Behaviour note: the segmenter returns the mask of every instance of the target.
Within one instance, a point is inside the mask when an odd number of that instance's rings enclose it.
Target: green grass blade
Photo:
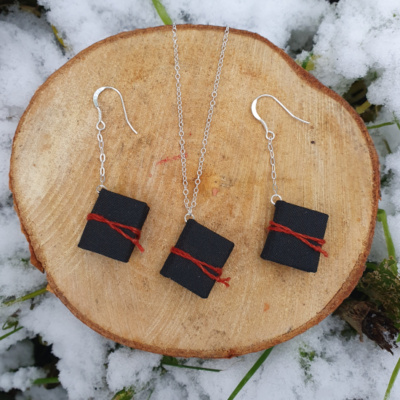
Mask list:
[[[53,31],[54,35],[59,43],[63,49],[68,50],[68,48],[65,43],[63,39],[59,33],[57,29],[54,25],[51,25],[51,27]]]
[[[380,124],[377,125],[367,126],[367,129],[376,129],[386,126],[393,125],[396,123],[394,122],[388,122]]]
[[[387,140],[385,139],[383,139],[383,142],[385,146],[388,153],[388,154],[392,154],[392,151]]]
[[[152,0],[153,5],[162,21],[165,25],[171,25],[173,24],[172,19],[171,19],[162,3],[161,4],[160,0]]]
[[[167,365],[182,368],[197,370],[212,372],[219,372],[222,370],[216,369],[208,368],[193,366],[191,366],[179,363],[179,362],[176,358],[167,356],[163,356],[162,360],[161,361],[161,365]]]
[[[387,389],[385,393],[384,400],[389,400],[391,391],[398,374],[400,369],[400,357],[392,373]]]
[[[221,372],[221,370],[208,368],[192,366],[177,364],[179,365],[173,364],[164,363],[161,365],[168,365],[180,368],[184,368],[189,369],[198,370],[212,372]]]
[[[396,124],[399,130],[400,130],[400,122],[396,116],[397,115],[393,114],[394,116],[394,121]]]
[[[150,399],[155,389],[153,387],[150,392],[148,398],[147,396],[147,400],[151,400]]]
[[[10,332],[0,337],[0,341],[6,338],[16,332],[24,328],[22,327],[18,327],[20,328],[17,328]]]
[[[59,383],[59,379],[56,377],[50,377],[48,378],[41,378],[37,379],[32,382],[35,385],[40,385],[51,384],[55,384]]]
[[[21,302],[31,299],[39,295],[46,293],[46,287],[45,287],[38,290],[21,297],[11,300],[4,302],[3,305],[8,306]]]
[[[378,209],[377,218],[378,221],[382,223],[385,238],[389,257],[391,257],[395,260],[396,260],[396,256],[394,244],[391,236],[387,220],[387,216],[386,211],[382,209]]]
[[[248,372],[240,382],[234,390],[227,400],[233,400],[237,395],[240,391],[251,378],[254,374],[260,367],[266,359],[267,359],[273,348],[274,347],[271,347],[263,352],[263,353]]]

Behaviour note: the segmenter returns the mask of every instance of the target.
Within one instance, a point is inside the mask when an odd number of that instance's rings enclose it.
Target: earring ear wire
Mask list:
[[[98,98],[99,96],[104,90],[109,89],[113,90],[118,93],[119,97],[120,97],[126,121],[131,130],[136,134],[138,134],[131,124],[128,118],[123,98],[121,94],[116,88],[108,86],[106,86],[100,88],[96,90],[93,96],[93,101],[94,105],[98,111],[99,115],[99,120],[96,126],[98,129],[98,126],[102,126],[104,130],[105,124],[102,120],[102,115],[98,102]]]
[[[251,109],[254,117],[262,124],[266,131],[266,137],[269,141],[268,134],[269,133],[274,133],[270,131],[269,131],[268,127],[266,123],[259,115],[256,109],[257,103],[257,102],[260,98],[265,97],[271,98],[277,102],[290,116],[299,121],[303,123],[309,124],[310,122],[304,120],[298,117],[297,117],[282,104],[278,99],[271,95],[267,94],[263,94],[259,96],[252,102]]]

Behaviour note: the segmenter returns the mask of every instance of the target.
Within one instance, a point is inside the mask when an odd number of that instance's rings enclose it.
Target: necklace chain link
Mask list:
[[[201,182],[201,177],[203,170],[203,166],[205,158],[206,150],[214,108],[216,101],[225,52],[228,40],[229,31],[229,27],[226,27],[222,43],[218,66],[213,88],[211,95],[211,99],[202,142],[202,146],[200,153],[197,173],[197,177],[195,181],[195,186],[193,190],[192,200],[190,201],[188,197],[189,193],[187,175],[186,152],[185,148],[183,115],[181,87],[180,78],[180,69],[178,52],[177,31],[176,25],[174,22],[172,29],[175,69],[176,91],[179,127],[179,134],[180,138],[179,142],[180,146],[180,153],[182,169],[182,176],[184,203],[187,213],[185,216],[185,222],[189,216],[190,217],[194,218],[193,211],[197,204],[197,197],[199,190],[199,186]]]

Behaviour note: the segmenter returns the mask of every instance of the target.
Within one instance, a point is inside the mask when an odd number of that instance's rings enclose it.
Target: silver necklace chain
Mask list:
[[[211,99],[202,142],[197,172],[197,177],[195,181],[191,203],[188,197],[189,193],[187,176],[186,153],[185,149],[184,130],[181,87],[180,78],[180,69],[178,52],[177,31],[176,24],[174,23],[172,28],[175,68],[176,90],[179,126],[180,146],[180,152],[182,168],[182,175],[184,202],[187,213],[185,216],[185,223],[189,217],[194,218],[193,211],[197,204],[197,200],[205,156],[207,143],[210,132],[210,128],[219,85],[225,52],[228,40],[229,31],[229,27],[226,27],[222,43],[218,66],[213,88],[211,95],[212,99]]]

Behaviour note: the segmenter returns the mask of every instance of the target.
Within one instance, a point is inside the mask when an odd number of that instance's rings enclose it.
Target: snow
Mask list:
[[[0,362],[0,390],[8,391],[14,388],[25,390],[30,386],[32,380],[45,377],[45,372],[39,368],[29,366],[34,363],[33,354],[33,345],[31,341],[23,340],[10,347],[8,350],[3,353]]]
[[[41,378],[45,378],[45,372],[35,367],[21,367],[15,372],[6,372],[1,375],[0,380],[0,388],[6,392],[14,388],[17,389],[25,390],[31,385],[31,381]]]
[[[39,386],[34,386],[21,393],[16,395],[15,400],[68,400],[68,396],[66,392],[61,387],[57,387],[53,389],[47,389],[43,387]]]
[[[9,370],[14,370],[20,367],[28,366],[34,362],[33,353],[33,344],[28,340],[23,340],[10,347],[3,353],[1,360],[0,369],[0,375]]]
[[[65,400],[110,399],[118,390],[134,386],[136,399],[166,400],[173,399],[204,399],[225,400],[262,353],[251,354],[227,360],[186,360],[187,365],[221,369],[219,373],[192,370],[160,365],[161,356],[120,346],[102,337],[84,325],[69,312],[57,298],[49,293],[31,301],[0,308],[0,326],[12,316],[24,328],[0,342],[0,390],[21,389],[18,400]],[[373,125],[400,118],[400,5],[398,0],[342,0],[335,6],[324,0],[288,0],[284,2],[254,0],[193,2],[186,0],[167,0],[162,3],[176,23],[191,23],[226,25],[259,33],[301,61],[313,51],[315,67],[312,73],[325,84],[342,95],[355,79],[366,78],[369,83],[367,98],[371,103],[384,105]],[[127,0],[73,0],[69,1],[41,0],[41,4],[48,10],[42,19],[13,7],[10,13],[0,16],[0,301],[12,296],[20,296],[45,286],[45,276],[24,260],[29,257],[28,247],[14,212],[8,186],[8,172],[12,138],[19,120],[31,97],[49,75],[81,50],[97,41],[125,30],[162,25],[151,1]],[[383,398],[392,371],[400,355],[400,349],[392,356],[366,339],[362,344],[357,337],[346,338],[342,333],[347,324],[331,315],[318,325],[299,336],[274,348],[266,361],[240,393],[237,399],[318,399],[337,400],[354,399],[373,400]],[[392,174],[391,180],[382,190],[381,207],[388,211],[388,221],[396,249],[400,253],[400,131],[396,125],[370,131],[379,152],[383,172]],[[46,371],[34,366],[33,349],[29,339],[37,335],[52,346],[52,351],[59,358],[58,367],[62,386],[52,390],[32,385],[34,379],[45,376]],[[379,262],[386,254],[383,230],[378,223],[370,258]],[[56,40],[50,25],[55,27],[67,46],[64,50]],[[394,384],[393,399],[400,397],[400,380]],[[2,330],[0,336],[10,331]]]
[[[378,75],[368,88],[368,98],[371,103],[385,105],[391,110],[400,113],[400,99],[398,95],[400,87],[400,82],[396,77],[400,72],[400,54],[394,43],[400,43],[400,3],[395,0],[385,0],[374,3],[372,0],[368,2],[345,0],[339,2],[335,11],[328,14],[321,23],[316,35],[316,44],[313,49],[313,53],[318,56],[315,63],[314,75],[325,84],[342,94],[354,80],[374,73]]]
[[[3,254],[6,254],[6,249],[9,248],[14,249],[14,253],[9,251],[10,255],[6,258],[4,257],[0,257],[0,265],[3,265],[0,269],[0,290],[1,296],[10,297],[20,297],[31,291],[33,291],[45,286],[46,280],[45,276],[34,269],[32,267],[28,262],[30,255],[26,250],[26,249],[15,252],[15,242],[10,244],[10,242],[5,240],[0,242],[8,244],[10,246],[4,248]],[[5,231],[9,225],[3,225]],[[19,278],[24,275],[24,280]]]
[[[378,350],[371,342],[362,343],[355,337],[348,341],[339,333],[346,327],[345,323],[336,317],[329,317],[325,321],[304,334],[274,348],[266,361],[241,392],[237,399],[263,399],[270,398],[275,400],[298,399],[366,399],[373,400],[381,398],[386,389],[391,371],[398,359]],[[171,378],[179,384],[181,396],[172,397],[163,397],[162,388],[158,386],[151,399],[182,398],[193,400],[201,398],[210,399],[227,399],[236,386],[262,353],[256,353],[230,360],[208,361],[202,367],[224,369],[218,373],[191,371],[169,367]],[[315,358],[309,365],[309,373],[301,365],[300,348],[308,353],[315,352]],[[377,376],[377,371],[380,367],[387,373]],[[191,365],[196,364],[192,360]]]
[[[75,54],[87,47],[95,42],[123,31],[160,25],[162,24],[157,15],[150,1],[145,2],[138,0],[122,0],[110,2],[106,0],[88,0],[84,1],[76,0],[72,0],[67,2],[47,0],[43,0],[38,2],[49,9],[47,18],[50,23],[57,27],[60,34],[65,40],[67,46],[72,49],[70,54]]]
[[[400,166],[399,162],[400,156],[400,149],[393,154],[391,154],[386,157],[386,171],[392,170],[394,174],[393,183],[390,188],[386,191],[388,196],[390,196],[392,203],[395,208],[395,212],[400,212]]]
[[[99,398],[97,393],[102,391],[109,394],[103,380],[106,373],[107,352],[114,347],[114,343],[104,338],[89,328],[73,316],[59,300],[52,295],[48,295],[41,300],[38,306],[20,318],[21,324],[27,329],[39,334],[48,343],[53,343],[52,351],[60,360],[57,365],[60,372],[59,379],[63,386],[67,388],[71,399],[88,399],[92,397]]]
[[[107,382],[110,389],[116,392],[124,387],[134,386],[140,390],[141,386],[145,386],[153,377],[153,369],[158,367],[160,365],[161,357],[160,355],[148,353],[142,351],[125,348],[119,348],[109,355],[107,377]]]

